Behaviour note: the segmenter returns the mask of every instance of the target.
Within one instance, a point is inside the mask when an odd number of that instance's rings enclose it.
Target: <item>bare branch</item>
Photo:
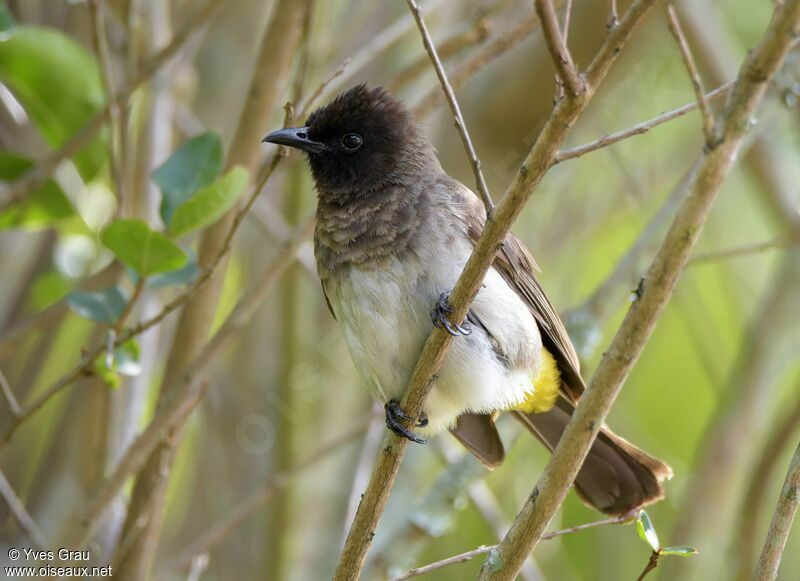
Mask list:
[[[505,538],[484,564],[479,580],[512,580],[527,555],[534,549],[546,526],[565,497],[619,391],[652,332],[686,263],[725,175],[730,169],[749,126],[746,120],[754,112],[766,89],[766,81],[777,71],[790,47],[794,32],[800,23],[800,0],[789,0],[776,8],[776,13],[761,41],[746,58],[722,118],[720,140],[701,155],[701,162],[691,192],[684,201],[641,287],[641,292],[629,310],[610,347],[606,352],[536,486]],[[625,28],[626,15],[615,30]]]
[[[21,413],[21,409],[2,370],[0,370],[0,392],[2,395],[4,401],[9,412],[13,418],[17,418]]]
[[[638,0],[621,24],[610,34],[595,60],[594,81],[579,97],[567,96],[558,102],[493,215],[489,220],[450,297],[452,309],[451,321],[462,322],[500,246],[533,190],[553,163],[558,147],[589,102],[597,85],[601,80],[642,17],[655,0]],[[346,541],[334,578],[338,580],[358,578],[378,522],[385,506],[409,441],[390,434],[385,441]],[[407,387],[401,406],[412,419],[410,426],[419,418],[426,398],[452,340],[452,335],[440,329],[435,329],[426,342]]]
[[[569,149],[560,151],[557,157],[557,163],[576,158],[599,149],[604,148],[630,137],[643,134],[660,125],[684,115],[698,108],[698,100],[666,112],[649,120],[642,122],[627,129],[603,136],[599,139],[587,144]],[[706,102],[723,97],[729,94],[734,85],[733,80],[703,96]]]
[[[794,435],[800,428],[800,397],[796,396],[795,403],[788,413],[780,419],[778,424],[757,455],[759,462],[752,471],[749,485],[740,505],[738,527],[738,542],[735,552],[738,562],[738,572],[735,578],[740,579],[748,578],[753,570],[754,552],[759,519],[762,512],[763,501],[768,497],[768,488],[778,463]],[[800,383],[792,392],[796,394],[800,393]]]
[[[48,545],[44,537],[38,528],[35,522],[26,509],[2,471],[0,471],[0,494],[5,502],[14,518],[21,530],[35,546],[41,549],[46,549]]]
[[[456,90],[461,87],[479,71],[495,60],[503,55],[516,46],[536,30],[540,24],[538,18],[533,17],[523,20],[511,29],[500,34],[470,57],[465,60],[449,77],[451,85]],[[412,111],[417,118],[425,118],[431,114],[434,109],[445,101],[443,94],[438,88],[434,88],[413,107]]]
[[[494,205],[483,175],[481,169],[481,164],[473,145],[452,87],[449,82],[423,19],[420,9],[415,0],[406,0],[417,24],[426,50],[432,62],[438,78],[450,106],[456,126],[471,164],[478,191],[486,209],[487,215],[491,215]]]
[[[122,162],[120,155],[121,126],[120,121],[120,105],[112,98],[117,94],[113,71],[113,67],[106,29],[104,9],[104,0],[89,0],[87,4],[94,24],[93,38],[101,69],[101,77],[106,97],[109,102],[108,115],[111,128],[108,147],[111,173],[118,199],[117,208],[121,208],[124,197],[122,173]]]
[[[785,248],[800,243],[786,236],[780,236],[771,240],[763,242],[743,245],[728,249],[717,251],[698,254],[691,258],[689,262],[689,266],[711,263],[730,258],[751,255],[774,249]]]
[[[609,17],[606,25],[609,30],[613,29],[617,26],[619,22],[617,4],[617,0],[609,0]]]
[[[777,578],[780,563],[784,550],[800,500],[800,445],[798,445],[790,463],[789,467],[762,551],[756,571],[753,579],[759,581],[770,581]]]
[[[713,143],[715,139],[714,130],[714,116],[707,103],[702,83],[693,57],[689,46],[680,24],[678,16],[672,4],[667,4],[666,9],[669,30],[677,43],[683,60],[690,78],[701,113],[703,122],[703,130],[707,144]]]
[[[560,29],[555,9],[551,0],[534,0],[536,12],[541,22],[544,38],[553,61],[558,75],[570,96],[574,97],[583,93],[586,89],[585,84],[573,60]]]
[[[475,21],[473,25],[465,30],[459,31],[439,44],[437,50],[440,60],[445,61],[460,53],[467,48],[485,42],[489,37],[491,30],[491,25],[485,14]],[[428,53],[420,57],[398,72],[384,85],[389,92],[395,92],[400,88],[412,82],[428,69],[430,65]]]
[[[402,581],[434,571],[451,565],[466,562],[477,556],[485,554],[495,549],[499,545],[482,545],[474,549],[421,567],[413,568],[406,572],[398,576],[390,578],[390,581]],[[585,530],[601,526],[624,524],[631,522],[636,517],[630,514],[619,517],[612,517],[564,529],[549,532],[542,536],[542,540],[548,540],[565,535],[577,533]]]
[[[335,69],[333,73],[323,80],[313,92],[312,92],[299,109],[299,111],[296,116],[297,119],[303,119],[309,112],[311,108],[317,100],[325,91],[328,86],[339,77],[344,74],[352,61],[350,59],[346,59]]]
[[[350,64],[345,74],[341,75],[333,82],[329,84],[322,94],[326,97],[338,91],[377,56],[399,40],[406,34],[413,29],[415,22],[412,14],[404,14],[383,30],[374,36],[368,43],[364,44],[358,52],[350,58]],[[450,0],[433,0],[428,2],[426,7],[429,13],[436,11]]]
[[[560,28],[563,39],[565,46],[567,45],[571,18],[572,8],[573,3],[572,0],[567,0],[564,5],[562,12],[562,19],[560,24]]]

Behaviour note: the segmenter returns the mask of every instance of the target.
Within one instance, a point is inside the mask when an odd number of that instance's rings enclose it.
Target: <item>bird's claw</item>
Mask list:
[[[397,400],[391,400],[385,404],[386,423],[388,428],[397,435],[419,444],[427,444],[426,440],[419,437],[403,425],[402,421],[410,421],[412,418],[405,413]],[[423,415],[415,426],[420,427],[425,427],[428,423],[428,419]]]
[[[449,303],[449,293],[441,293],[435,307],[431,312],[431,316],[434,326],[438,328],[444,328],[447,332],[453,336],[464,335],[470,335],[472,331],[471,325],[466,322],[459,324],[452,323],[449,319],[449,315],[454,311]]]

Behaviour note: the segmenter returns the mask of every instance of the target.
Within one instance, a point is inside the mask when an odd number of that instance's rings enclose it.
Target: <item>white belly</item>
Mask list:
[[[424,268],[420,259],[407,254],[402,264],[397,258],[380,269],[363,270],[352,268],[325,282],[327,293],[356,367],[378,400],[401,399],[425,341],[433,328],[430,313],[441,293],[452,289],[464,263],[453,259],[456,249],[450,257],[427,257]],[[531,379],[538,365],[541,341],[536,323],[526,306],[495,270],[491,268],[471,308],[500,345],[508,361],[499,360],[484,330],[474,325],[472,335],[456,337],[447,355],[426,403],[425,410],[429,423],[428,432],[435,432],[453,425],[458,415],[466,411],[487,412],[508,408],[521,401],[531,389]],[[469,249],[465,248],[459,254],[466,257]]]

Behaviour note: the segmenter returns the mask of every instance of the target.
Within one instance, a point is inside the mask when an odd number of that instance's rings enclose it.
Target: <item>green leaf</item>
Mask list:
[[[0,34],[0,79],[13,93],[49,145],[54,148],[60,147],[103,108],[104,97],[99,67],[94,57],[76,41],[53,29],[28,26],[16,26],[10,31]],[[101,138],[97,136],[75,156],[74,160],[84,179],[89,180],[94,176],[103,164],[106,156],[106,148]]]
[[[195,280],[199,274],[199,270],[195,254],[190,250],[186,250],[188,257],[186,265],[179,269],[152,276],[148,279],[147,284],[148,288],[159,288],[171,286],[181,286],[189,283]]]
[[[660,547],[660,542],[652,522],[646,512],[643,510],[637,514],[636,528],[639,535],[645,542],[647,542],[654,551],[659,551]]]
[[[113,367],[119,374],[131,377],[139,376],[142,369],[140,361],[140,348],[137,342],[133,338],[118,347],[114,350],[114,363]]]
[[[32,228],[52,225],[55,221],[75,214],[74,208],[61,188],[52,180],[48,180],[41,186],[0,214],[0,230],[18,227]],[[0,181],[11,182],[25,174],[34,165],[30,160],[5,151],[0,151]]]
[[[142,276],[171,271],[183,267],[187,261],[187,257],[181,248],[162,234],[153,230],[143,221],[136,219],[114,220],[103,232],[101,238],[103,243],[120,261],[133,269]]]
[[[140,355],[140,348],[137,342],[132,339],[115,348],[113,353],[106,352],[97,357],[93,364],[93,370],[98,377],[109,387],[116,390],[121,384],[121,375],[132,377],[139,375],[141,372]],[[113,336],[108,338],[113,341]]]
[[[70,308],[80,316],[100,323],[114,323],[124,311],[129,299],[123,291],[117,287],[112,287],[96,292],[74,291],[68,295],[67,302]]]
[[[110,389],[116,389],[120,387],[121,383],[121,379],[118,373],[113,368],[113,360],[110,368],[106,357],[101,355],[101,356],[95,359],[93,366],[93,371]]]
[[[223,148],[221,140],[218,135],[212,132],[208,132],[184,142],[153,174],[153,179],[162,190],[162,198],[160,212],[165,225],[169,225],[176,208],[189,199],[196,192],[212,183],[218,176],[221,168]]]
[[[202,228],[213,223],[232,207],[247,185],[248,179],[248,172],[243,166],[235,166],[224,176],[205,188],[177,207],[168,228],[169,234],[176,237],[194,230]]]
[[[698,554],[699,552],[695,547],[687,546],[672,546],[670,547],[663,548],[658,552],[662,555],[672,555],[684,557],[692,556]]]

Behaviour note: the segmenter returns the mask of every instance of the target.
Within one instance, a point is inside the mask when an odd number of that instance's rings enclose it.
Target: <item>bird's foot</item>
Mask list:
[[[453,310],[449,303],[449,293],[445,292],[440,294],[439,298],[435,307],[431,312],[431,316],[434,326],[438,328],[444,328],[450,334],[454,336],[463,335],[470,335],[472,331],[471,325],[466,322],[460,324],[454,324],[448,319]]]
[[[403,425],[401,421],[410,421],[412,418],[406,414],[400,406],[398,401],[393,399],[385,404],[386,426],[397,435],[419,444],[427,444],[426,440],[419,437]],[[424,413],[415,426],[422,427],[427,426],[428,420]]]

